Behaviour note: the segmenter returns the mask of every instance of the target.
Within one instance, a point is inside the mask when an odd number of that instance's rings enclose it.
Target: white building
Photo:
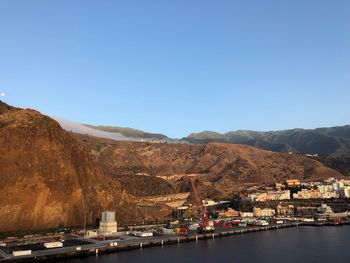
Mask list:
[[[207,199],[209,200],[202,200],[203,207],[204,206],[213,206],[217,204],[219,204],[213,200]]]
[[[324,199],[335,198],[339,198],[339,194],[336,192],[327,192],[323,194],[322,193],[322,198]]]
[[[275,215],[276,213],[277,212],[273,209],[267,208],[262,209],[257,207],[254,207],[253,210],[253,215],[256,217],[271,217]]]
[[[109,234],[116,233],[117,231],[117,223],[115,220],[115,212],[109,211],[105,211],[103,212],[102,213],[102,217],[100,223],[99,232],[105,234]]]
[[[341,188],[344,187],[344,183],[340,181],[336,181],[333,185],[335,191],[340,191]]]
[[[320,208],[319,206],[318,208],[318,212],[321,213],[333,213],[332,209],[331,208],[331,207],[326,204],[321,204]]]
[[[240,216],[244,218],[249,217],[253,217],[254,216],[253,212],[240,212]]]
[[[85,237],[92,238],[99,236],[98,235],[97,231],[91,230],[87,230],[85,234]]]
[[[328,192],[334,192],[335,189],[334,189],[333,185],[321,185],[317,186],[318,190],[323,194],[327,193]]]

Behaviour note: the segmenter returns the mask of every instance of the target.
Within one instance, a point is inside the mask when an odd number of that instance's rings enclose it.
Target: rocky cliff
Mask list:
[[[118,182],[104,176],[100,168],[93,160],[89,152],[69,134],[60,127],[58,123],[34,110],[14,108],[0,102],[0,216],[0,231],[24,229],[31,229],[57,227],[59,225],[83,225],[85,216],[90,223],[100,216],[102,209],[110,208],[117,211],[117,218],[123,220],[137,216],[137,209],[132,209],[128,204],[130,197],[122,188]]]

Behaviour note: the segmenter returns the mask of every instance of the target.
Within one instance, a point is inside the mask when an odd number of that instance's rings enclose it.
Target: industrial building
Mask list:
[[[106,211],[102,212],[102,215],[100,223],[99,232],[102,234],[112,234],[117,232],[117,223],[115,219],[115,212],[109,211]]]

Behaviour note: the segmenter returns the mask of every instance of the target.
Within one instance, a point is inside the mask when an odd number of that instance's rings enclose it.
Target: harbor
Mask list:
[[[123,263],[127,262],[140,263],[146,262],[159,263],[166,263],[221,262],[257,262],[261,263],[282,262],[286,263],[305,262],[328,262],[347,263],[350,253],[348,247],[350,236],[350,226],[345,225],[341,227],[328,226],[318,227],[301,226],[297,227],[282,228],[274,231],[266,231],[254,232],[247,234],[228,236],[224,238],[211,238],[195,242],[182,243],[166,246],[152,247],[145,249],[138,249],[121,252],[97,255],[81,258],[74,258],[66,259],[59,262],[66,263]]]
[[[162,222],[146,222],[139,224],[118,226],[115,215],[115,211],[102,211],[99,228],[93,227],[86,228],[86,221],[83,229],[79,228],[74,230],[64,227],[57,229],[52,232],[46,231],[41,234],[28,234],[20,236],[7,236],[5,240],[0,240],[0,262],[32,262],[41,261],[51,262],[62,260],[114,253],[131,250],[141,250],[152,247],[158,247],[191,242],[200,242],[204,240],[214,240],[218,238],[238,235],[297,227],[319,227],[340,226],[350,224],[349,217],[349,211],[340,211],[334,212],[331,206],[326,204],[323,198],[319,205],[300,214],[291,203],[281,203],[280,200],[289,200],[290,190],[276,190],[258,194],[263,196],[264,200],[257,203],[250,204],[243,200],[242,205],[243,211],[227,207],[229,203],[223,201],[217,202],[210,200],[202,200],[193,180],[191,180],[198,216],[185,218],[182,213],[176,213],[180,218]],[[152,197],[160,201],[171,202],[167,204],[183,208],[189,193],[185,193],[180,196],[176,195]],[[259,195],[254,192],[242,197],[248,198]],[[276,211],[272,205],[273,200],[278,202]],[[227,209],[215,208],[225,205]],[[299,183],[295,179],[293,183]],[[298,202],[294,200],[294,205]]]
[[[287,223],[285,224],[279,224],[264,226],[255,226],[239,227],[232,229],[217,229],[212,233],[199,234],[195,232],[191,232],[187,235],[167,235],[147,237],[131,237],[127,238],[124,236],[119,237],[119,238],[100,241],[93,239],[75,239],[75,242],[70,240],[66,240],[62,243],[67,243],[63,247],[46,249],[44,248],[36,250],[32,250],[30,255],[16,256],[12,254],[7,254],[4,249],[0,249],[0,262],[35,262],[39,261],[46,262],[52,262],[65,259],[110,253],[114,253],[123,251],[139,249],[145,249],[150,247],[163,246],[189,242],[200,242],[201,240],[214,239],[218,238],[251,233],[262,231],[268,231],[300,226],[302,223]],[[32,248],[33,245],[28,245],[27,249]]]

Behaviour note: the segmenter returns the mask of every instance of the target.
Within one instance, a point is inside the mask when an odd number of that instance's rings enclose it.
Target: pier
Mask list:
[[[159,246],[160,247],[168,245],[190,242],[198,242],[199,240],[212,239],[236,235],[240,235],[254,232],[274,230],[291,227],[296,227],[302,224],[299,223],[287,223],[283,224],[277,224],[265,226],[251,226],[239,228],[219,229],[212,233],[200,234],[193,232],[186,236],[178,235],[166,235],[143,238],[136,238],[121,240],[120,239],[104,241],[95,241],[89,244],[77,246],[72,246],[60,248],[33,251],[30,255],[20,256],[14,256],[11,254],[7,254],[0,250],[0,262],[35,262],[39,261],[44,262],[51,262],[63,259],[82,257],[125,251],[129,250],[142,249]]]

